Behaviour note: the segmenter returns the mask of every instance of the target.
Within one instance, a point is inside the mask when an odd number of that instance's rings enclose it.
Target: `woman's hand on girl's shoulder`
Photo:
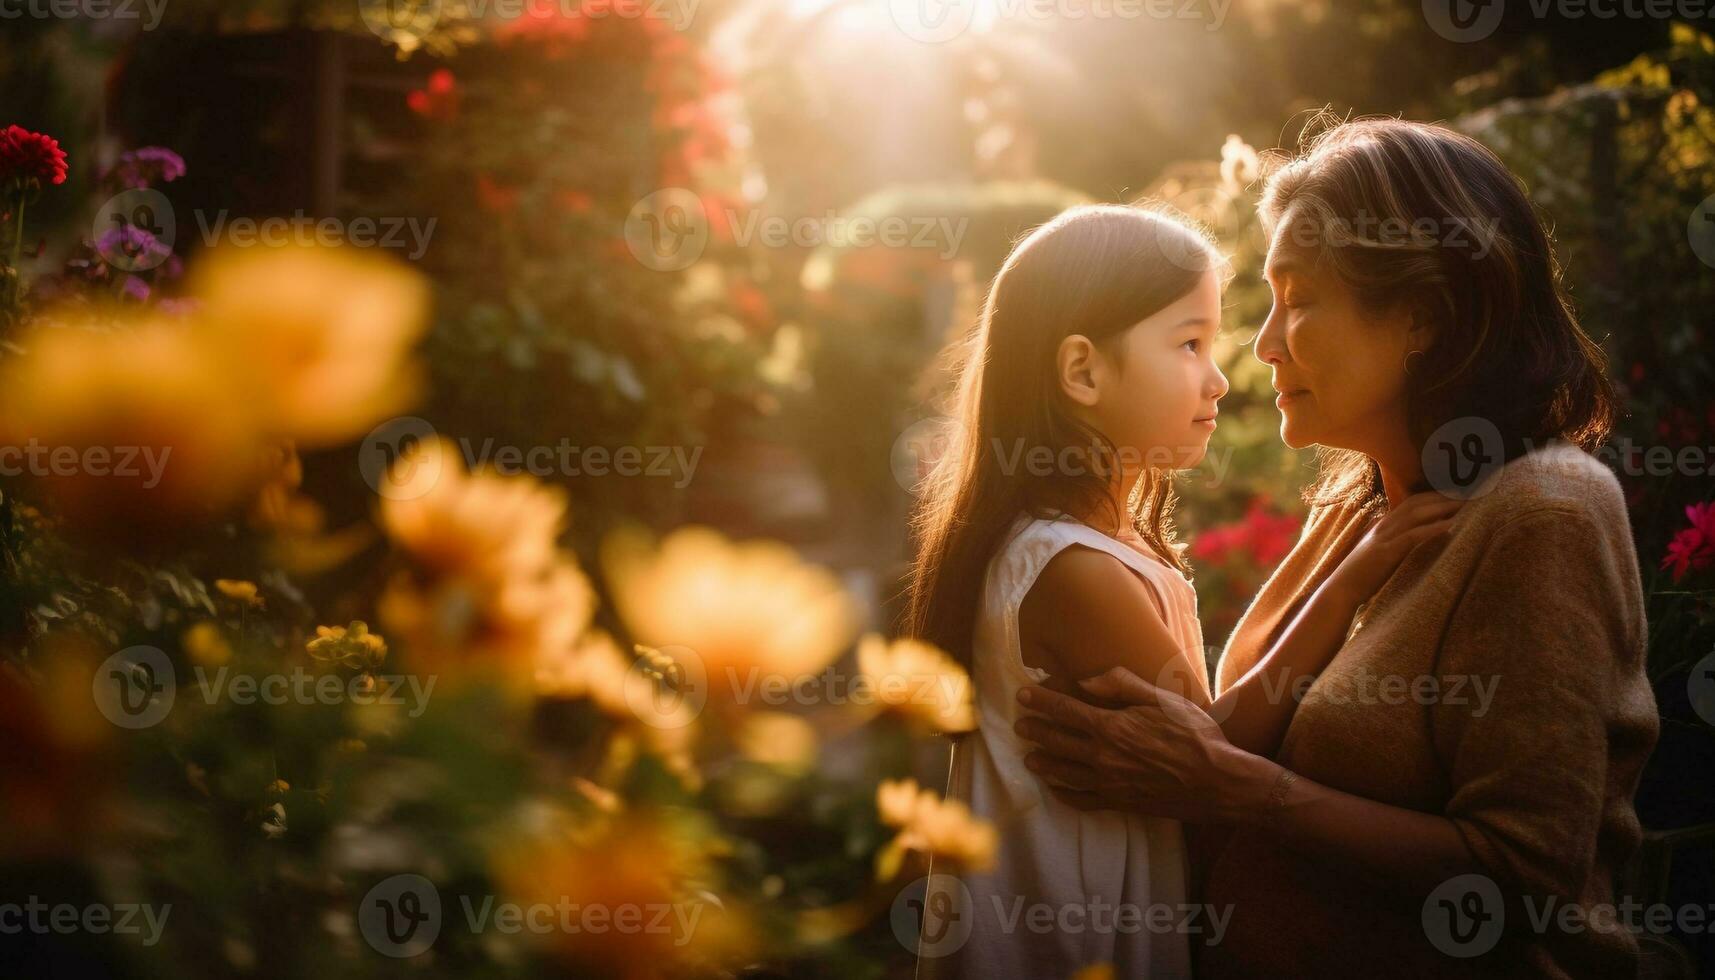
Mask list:
[[[1381,588],[1407,556],[1418,546],[1447,532],[1466,500],[1446,496],[1434,490],[1411,495],[1377,521],[1329,577],[1327,587],[1334,594],[1355,606],[1369,599]]]

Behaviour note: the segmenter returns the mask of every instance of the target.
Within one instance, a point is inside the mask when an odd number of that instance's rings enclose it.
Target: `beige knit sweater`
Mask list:
[[[1468,958],[1444,951],[1448,935],[1462,954],[1490,946],[1482,934],[1466,932],[1430,894],[1400,894],[1351,870],[1306,857],[1258,832],[1235,832],[1204,869],[1205,901],[1234,911],[1226,936],[1200,953],[1199,977],[1418,976],[1632,976],[1638,967],[1636,939],[1602,914],[1616,875],[1641,838],[1631,798],[1658,731],[1657,709],[1644,670],[1646,631],[1638,569],[1621,492],[1612,474],[1578,448],[1558,443],[1506,464],[1490,491],[1466,504],[1447,540],[1419,547],[1361,612],[1351,637],[1302,698],[1276,759],[1303,777],[1365,798],[1449,817],[1503,897],[1504,927],[1490,949]],[[1313,511],[1301,539],[1240,621],[1219,663],[1217,686],[1223,690],[1258,661],[1302,602],[1358,540],[1374,510],[1340,504]]]

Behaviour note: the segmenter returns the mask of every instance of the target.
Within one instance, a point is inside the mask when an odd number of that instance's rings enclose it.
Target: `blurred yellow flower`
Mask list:
[[[333,662],[352,669],[368,671],[379,667],[385,659],[387,648],[384,639],[379,635],[370,632],[365,621],[353,620],[348,627],[330,626],[317,626],[315,637],[306,643],[306,653],[318,660]]]
[[[994,825],[973,815],[961,801],[939,799],[932,790],[920,789],[914,780],[883,781],[877,788],[877,808],[883,824],[900,828],[900,833],[877,860],[883,877],[890,877],[902,851],[916,851],[956,865],[965,870],[981,872],[992,867],[998,838]]]
[[[548,827],[508,835],[490,858],[495,880],[507,898],[525,906],[542,905],[559,910],[570,908],[571,921],[547,932],[546,937],[568,961],[584,967],[591,975],[640,978],[667,975],[714,975],[723,964],[729,967],[755,943],[749,923],[732,903],[719,901],[708,890],[714,883],[719,842],[697,826],[629,811],[618,818],[604,816],[583,824],[567,818],[550,819]],[[609,923],[623,921],[621,915],[643,923],[656,922],[659,928],[592,928],[578,916],[597,909]]]
[[[216,667],[229,663],[232,657],[232,650],[216,623],[204,620],[196,623],[185,630],[181,637],[181,645],[187,657],[197,666]]]
[[[870,634],[861,639],[857,655],[859,672],[866,686],[866,693],[883,706],[918,722],[931,731],[941,733],[967,732],[975,728],[970,678],[964,669],[938,647],[915,639],[900,639],[890,642],[878,635]]]
[[[201,522],[236,502],[259,469],[248,408],[219,365],[180,324],[147,320],[132,328],[98,332],[76,323],[56,322],[18,339],[24,353],[0,363],[0,443],[43,488],[43,493],[73,532],[127,539],[156,538],[179,526]]]
[[[758,712],[746,716],[736,735],[737,747],[744,756],[754,761],[777,766],[790,772],[803,772],[813,768],[817,757],[818,741],[814,727],[802,717],[782,712]]]
[[[513,574],[536,574],[556,558],[556,539],[565,518],[567,502],[564,492],[526,477],[466,472],[456,447],[446,439],[435,439],[414,445],[393,467],[395,491],[380,498],[380,521],[388,536],[418,563],[433,572],[499,581]]]
[[[1115,972],[1112,964],[1093,964],[1081,968],[1072,974],[1071,980],[1115,980]]]
[[[791,548],[772,541],[733,542],[711,529],[690,526],[671,533],[657,548],[635,532],[621,532],[610,537],[602,549],[617,608],[636,641],[655,646],[684,646],[695,652],[705,672],[712,701],[731,703],[740,692],[770,678],[796,679],[820,671],[835,659],[856,632],[856,611],[833,573],[803,562]]]
[[[424,278],[399,263],[355,250],[312,246],[215,248],[194,263],[188,289],[198,303],[193,320],[208,346],[219,353],[243,391],[250,393],[263,430],[292,436],[313,447],[337,444],[361,436],[378,422],[405,409],[421,388],[420,370],[411,360],[412,348],[426,324],[429,299]]]
[[[245,580],[217,579],[213,582],[216,588],[222,595],[248,605],[261,607],[264,603],[255,583]]]
[[[475,668],[528,685],[541,663],[566,653],[590,625],[596,598],[585,575],[558,550],[556,539],[565,517],[565,494],[524,477],[465,472],[454,447],[443,439],[417,445],[395,465],[397,492],[381,497],[380,522],[387,535],[413,566],[392,578],[377,604],[383,624],[403,645],[415,668],[426,671]]]

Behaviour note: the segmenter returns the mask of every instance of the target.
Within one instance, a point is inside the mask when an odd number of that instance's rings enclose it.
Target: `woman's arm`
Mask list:
[[[1125,708],[1102,708],[1045,688],[1022,688],[1019,701],[1042,716],[1021,718],[1017,732],[1047,750],[1027,755],[1027,764],[1067,802],[1084,809],[1121,809],[1193,821],[1216,821],[1262,829],[1299,850],[1342,864],[1396,887],[1402,895],[1420,897],[1453,875],[1482,870],[1451,820],[1354,796],[1299,777],[1273,761],[1230,744],[1214,721],[1189,703],[1118,668],[1081,685],[1092,695]]]
[[[1447,530],[1464,501],[1428,491],[1408,498],[1378,522],[1315,591],[1270,651],[1252,669],[1217,698],[1209,713],[1219,722],[1227,740],[1244,751],[1273,757],[1296,709],[1300,688],[1321,671],[1343,644],[1358,607],[1376,593],[1412,549]]]

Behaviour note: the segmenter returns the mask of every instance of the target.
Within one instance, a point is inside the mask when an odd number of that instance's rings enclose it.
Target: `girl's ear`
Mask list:
[[[1098,397],[1095,376],[1096,361],[1098,354],[1093,343],[1084,335],[1072,334],[1063,339],[1058,347],[1056,363],[1058,384],[1063,393],[1076,404],[1088,407],[1096,404]]]

